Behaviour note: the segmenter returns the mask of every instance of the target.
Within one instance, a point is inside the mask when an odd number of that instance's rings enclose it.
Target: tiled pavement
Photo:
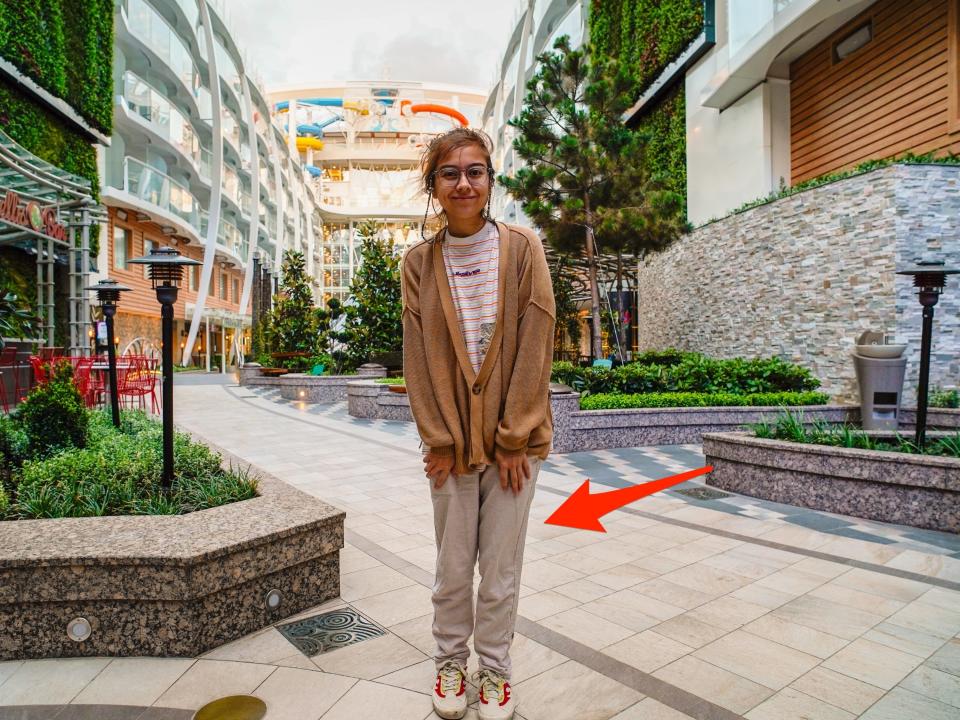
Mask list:
[[[797,509],[734,495],[716,500],[696,500],[671,489],[604,517],[607,534],[562,529],[541,522],[583,479],[618,487],[701,465],[698,446],[625,449],[551,457],[541,475],[530,522],[514,657],[519,714],[528,720],[820,719],[960,719],[960,541],[957,537]],[[85,659],[0,663],[0,718],[187,720],[202,703],[227,694],[252,693],[267,701],[269,720],[431,719],[430,592],[434,557],[431,508],[412,424],[350,419],[343,406],[308,406],[231,385],[179,382],[176,405],[179,423],[293,484],[347,510],[347,545],[342,554],[342,597],[321,609],[349,606],[387,630],[385,635],[308,658],[272,627],[195,659]]]

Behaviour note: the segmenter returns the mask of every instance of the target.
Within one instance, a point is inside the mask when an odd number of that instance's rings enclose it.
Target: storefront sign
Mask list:
[[[65,226],[57,221],[57,213],[54,207],[41,208],[39,204],[33,201],[22,203],[19,194],[9,189],[0,204],[0,220],[25,229],[29,229],[63,242],[67,242],[67,231]]]

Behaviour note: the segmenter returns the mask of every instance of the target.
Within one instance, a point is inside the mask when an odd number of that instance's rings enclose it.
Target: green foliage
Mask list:
[[[847,424],[830,424],[820,419],[812,421],[807,420],[802,411],[784,410],[773,423],[765,422],[752,425],[751,429],[758,438],[829,446],[852,449],[873,450],[960,458],[960,433],[928,441],[926,447],[921,449],[913,441],[898,434],[891,439],[869,433]]]
[[[553,363],[552,381],[568,385],[583,395],[618,393],[630,394],[643,393],[730,393],[740,395],[751,395],[760,393],[801,392],[814,390],[821,384],[807,369],[776,357],[747,360],[742,358],[724,360],[708,358],[698,353],[668,350],[642,354],[634,362],[610,369],[599,367],[578,367],[568,362]]]
[[[937,387],[930,392],[928,401],[929,407],[942,408],[960,408],[960,389],[955,388],[947,390]]]
[[[4,337],[11,337],[21,339],[25,337],[32,337],[36,329],[37,320],[28,305],[24,304],[15,293],[0,290],[0,350],[5,346]]]
[[[513,146],[525,163],[513,177],[501,176],[500,181],[522,205],[524,211],[545,234],[547,241],[559,252],[586,258],[590,285],[594,358],[601,355],[599,291],[595,256],[600,250],[635,255],[667,246],[684,229],[681,196],[667,189],[662,177],[651,173],[646,161],[650,139],[647,133],[627,129],[621,118],[630,105],[634,78],[616,59],[591,52],[589,45],[573,51],[566,36],[557,40],[554,51],[539,55],[537,71],[528,83],[522,113],[508,123],[518,130]]]
[[[13,419],[5,415],[0,415],[0,488],[9,495],[15,487],[14,477],[27,456],[28,440],[26,434]]]
[[[2,485],[0,485],[0,520],[4,519],[8,513],[9,507],[9,497],[6,491]]]
[[[287,251],[284,256],[279,292],[274,297],[267,331],[269,347],[275,353],[308,353],[312,355],[317,350],[318,328],[318,319],[309,282],[306,275],[304,254],[296,251]],[[305,361],[296,358],[293,363],[299,368]]]
[[[16,420],[26,434],[29,454],[33,456],[44,457],[66,447],[83,447],[86,442],[88,415],[80,394],[72,380],[72,367],[68,362],[62,362],[53,367],[49,381],[34,388],[17,408],[15,414]]]
[[[112,125],[112,77],[114,0],[3,0],[0,4],[0,54],[52,94],[63,99],[96,127],[109,135]]]
[[[580,405],[582,410],[626,409],[635,408],[711,407],[731,407],[736,406],[769,407],[813,405],[823,405],[829,400],[825,393],[811,392],[785,392],[774,392],[742,394],[725,392],[650,392],[633,394],[603,393],[582,397]]]
[[[222,457],[202,444],[193,442],[187,434],[175,434],[175,477],[171,492],[164,491],[160,484],[162,465],[162,428],[159,422],[148,418],[142,413],[124,413],[121,431],[116,430],[105,413],[91,413],[86,447],[69,449],[44,459],[26,461],[20,471],[15,500],[10,504],[8,515],[18,518],[66,517],[142,514],[176,514],[190,512],[250,498],[257,495],[257,480],[247,471],[222,470]]]
[[[818,187],[895,164],[927,164],[960,165],[960,154],[950,153],[944,156],[938,156],[933,153],[918,155],[909,152],[902,155],[887,158],[867,160],[850,169],[827,173],[823,175],[803,181],[792,186],[783,185],[777,190],[764,197],[749,201],[734,210],[730,214],[735,215],[756,207]]]
[[[349,368],[355,368],[379,354],[400,351],[402,347],[401,294],[400,281],[400,258],[394,251],[393,242],[377,237],[378,225],[374,222],[365,222],[358,227],[357,234],[362,240],[361,265],[352,278],[350,293],[352,300],[344,306],[345,322],[342,330],[332,333],[333,339],[343,344],[344,348],[342,359]]]
[[[597,54],[615,57],[621,69],[635,81],[627,94],[631,105],[678,55],[692,43],[704,28],[703,0],[593,0],[590,12],[590,40]],[[637,128],[650,137],[645,161],[652,177],[660,178],[667,189],[679,195],[685,213],[686,201],[686,140],[685,97],[682,82],[641,119]]]
[[[377,378],[374,382],[378,384],[391,385],[396,385],[400,386],[405,384],[405,379],[402,377],[390,377],[386,378]]]

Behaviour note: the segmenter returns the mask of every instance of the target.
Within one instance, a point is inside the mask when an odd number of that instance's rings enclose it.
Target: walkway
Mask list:
[[[529,528],[514,659],[520,715],[528,720],[824,719],[953,719],[960,716],[960,538],[803,510],[734,496],[700,500],[706,488],[694,482],[643,500],[605,517],[606,534],[551,527],[542,521],[585,478],[615,487],[701,465],[699,447],[678,445],[553,456],[541,473]],[[0,663],[0,718],[185,720],[206,701],[228,694],[253,693],[268,702],[270,720],[426,720],[431,714],[430,595],[434,557],[431,505],[411,424],[360,420],[347,416],[344,406],[307,406],[204,376],[178,381],[176,404],[179,423],[292,484],[347,510],[347,546],[341,554],[341,598],[299,617],[337,608],[352,609],[387,630],[387,634],[308,658],[273,627],[194,659],[84,659]]]

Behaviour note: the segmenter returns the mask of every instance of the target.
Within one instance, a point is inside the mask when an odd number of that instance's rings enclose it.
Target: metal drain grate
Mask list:
[[[277,629],[306,656],[310,657],[376,637],[384,635],[388,632],[351,608],[342,608],[279,626]]]
[[[705,487],[698,487],[694,488],[677,490],[678,493],[700,500],[711,500],[725,498],[732,494]]]

